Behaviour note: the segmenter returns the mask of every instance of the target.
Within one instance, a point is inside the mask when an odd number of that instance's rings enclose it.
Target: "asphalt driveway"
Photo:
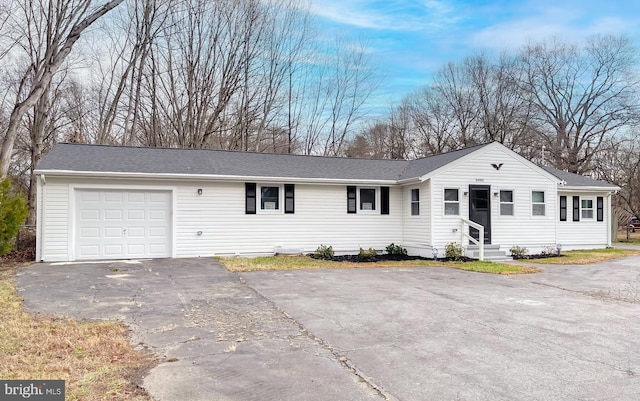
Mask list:
[[[545,267],[545,273],[523,276],[497,276],[440,268],[362,269],[262,272],[231,274],[209,258],[144,261],[137,263],[51,265],[42,263],[23,270],[17,277],[20,293],[30,310],[75,317],[120,319],[132,327],[135,342],[144,342],[168,360],[151,371],[143,384],[157,400],[528,400],[639,400],[640,394],[640,256],[595,266]]]

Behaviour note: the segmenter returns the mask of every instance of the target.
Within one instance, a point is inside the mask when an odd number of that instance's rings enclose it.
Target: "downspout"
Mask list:
[[[611,247],[612,245],[612,239],[611,241],[612,233],[612,223],[613,225],[612,216],[612,209],[611,204],[612,192],[609,192],[607,196],[607,211],[608,215],[607,234],[607,247]]]
[[[42,174],[37,181],[36,196],[36,261],[44,261],[43,249],[44,227],[43,205],[46,180],[44,174]]]

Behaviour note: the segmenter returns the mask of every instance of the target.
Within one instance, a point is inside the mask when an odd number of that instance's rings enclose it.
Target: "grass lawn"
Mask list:
[[[535,263],[550,264],[565,264],[569,265],[574,264],[588,264],[602,262],[623,257],[631,256],[640,254],[639,250],[608,248],[606,249],[583,250],[563,251],[561,257],[554,257],[534,260]]]
[[[629,239],[627,239],[627,234],[626,230],[619,230],[618,233],[617,241],[621,243],[632,244],[640,244],[640,229],[635,232],[629,232]]]
[[[271,270],[312,269],[329,268],[368,268],[391,267],[418,267],[431,266],[448,267],[470,271],[498,274],[515,274],[534,273],[542,271],[538,268],[511,264],[483,261],[465,262],[443,262],[427,260],[393,261],[355,263],[351,262],[342,262],[319,260],[306,256],[291,256],[280,255],[250,258],[236,257],[217,258],[229,271],[240,272]]]
[[[153,400],[145,391],[134,384],[136,377],[155,363],[154,359],[142,352],[134,350],[130,343],[127,328],[119,323],[95,321],[78,321],[71,319],[58,319],[42,316],[34,316],[24,311],[21,300],[17,297],[14,283],[11,278],[22,264],[16,263],[9,265],[5,263],[0,267],[0,366],[0,378],[25,380],[46,379],[66,380],[66,400],[96,401],[101,400],[130,401],[148,401]]]

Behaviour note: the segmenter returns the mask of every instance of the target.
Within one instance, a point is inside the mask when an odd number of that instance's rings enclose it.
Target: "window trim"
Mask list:
[[[584,221],[595,221],[596,219],[596,201],[595,197],[587,196],[582,197],[581,195],[579,204],[580,206],[580,219]],[[584,208],[583,205],[583,201],[591,201],[591,208]],[[584,211],[588,211],[590,210],[591,212],[591,217],[585,217],[584,212]]]
[[[515,217],[515,190],[511,189],[499,189],[498,204],[498,213],[500,217]],[[503,203],[505,205],[511,205],[512,207],[512,213],[510,214],[503,214],[502,211],[502,207]],[[511,201],[509,202],[503,202],[502,199],[502,192],[511,192]]]
[[[258,183],[256,190],[256,210],[258,214],[284,214],[284,205],[283,201],[284,199],[283,188],[283,184],[263,183]],[[278,188],[278,209],[263,209],[262,194],[262,187],[274,187]]]
[[[357,200],[356,205],[358,213],[371,214],[380,214],[380,192],[379,187],[364,186],[362,187],[358,187],[356,192]],[[362,190],[373,190],[374,199],[373,202],[373,208],[370,210],[362,209]]]
[[[460,187],[443,187],[442,192],[442,216],[445,217],[457,218],[461,217],[461,191]],[[452,203],[450,204],[456,203],[458,206],[458,214],[446,214],[446,207],[447,203]],[[445,195],[447,190],[457,190],[457,201],[447,201]]]
[[[409,214],[410,216],[419,217],[420,215],[420,189],[421,188],[418,187],[414,188],[410,188],[409,191]],[[414,214],[414,205],[416,205],[417,209],[417,213]],[[414,190],[417,195],[416,200],[414,200]]]
[[[531,189],[530,194],[530,201],[531,207],[530,209],[531,217],[536,218],[546,218],[547,216],[547,207],[546,209],[547,204],[546,200],[547,200],[546,192],[545,190],[535,189]],[[534,214],[533,209],[534,209],[534,205],[543,205],[544,209],[544,214],[540,215],[538,215]],[[543,195],[543,202],[534,202],[533,197],[534,192],[541,192]]]

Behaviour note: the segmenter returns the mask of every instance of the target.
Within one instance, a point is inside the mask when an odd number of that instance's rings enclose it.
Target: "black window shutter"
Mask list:
[[[284,212],[288,214],[293,214],[294,212],[295,199],[294,190],[294,184],[286,184],[284,185],[285,197],[285,205]]]
[[[256,183],[245,183],[245,196],[246,200],[245,205],[245,214],[256,214]]]
[[[579,221],[580,219],[580,200],[579,196],[573,196],[573,221]]]
[[[356,213],[356,205],[357,207],[356,198],[356,187],[354,186],[347,186],[347,213]]]
[[[560,221],[566,221],[567,219],[567,197],[565,196],[560,196]]]
[[[381,214],[386,215],[390,214],[389,213],[389,187],[381,187]]]
[[[604,210],[604,206],[603,197],[597,197],[597,221],[603,221],[604,219],[604,214],[603,216]]]

